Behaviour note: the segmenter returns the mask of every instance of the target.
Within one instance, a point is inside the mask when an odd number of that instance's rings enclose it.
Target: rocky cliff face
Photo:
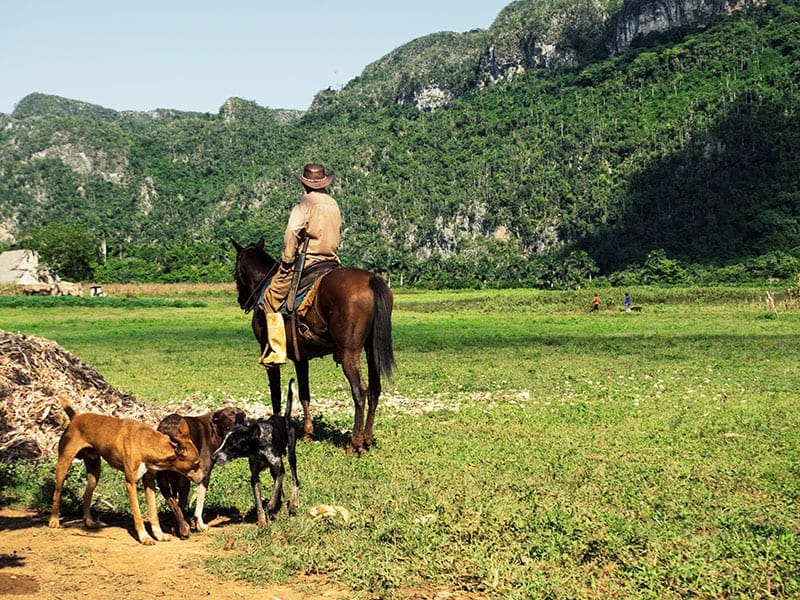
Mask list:
[[[367,66],[359,77],[351,81],[340,91],[324,90],[315,97],[310,110],[319,110],[338,103],[362,108],[398,104],[413,104],[421,111],[430,111],[447,104],[464,93],[472,83],[476,65],[486,46],[486,30],[476,30],[464,33],[442,32],[431,34],[408,42]]]
[[[621,4],[615,0],[578,0],[568,3],[531,2],[527,0],[517,0],[502,11],[489,31],[489,44],[479,63],[477,81],[482,85],[505,79],[510,79],[519,73],[534,68],[550,69],[579,66],[608,53],[617,54],[627,51],[635,41],[652,33],[663,32],[693,24],[702,24],[715,17],[727,15],[746,6],[763,4],[765,0],[626,0]]]
[[[616,18],[613,36],[609,41],[608,48],[614,54],[622,53],[629,49],[635,40],[656,32],[662,32],[692,24],[701,24],[715,17],[728,14],[750,5],[763,4],[763,0],[627,0]]]
[[[504,80],[509,80],[528,70],[578,67],[628,50],[635,41],[649,34],[700,23],[747,6],[762,3],[766,0],[516,0],[504,8],[488,30],[475,30],[464,33],[442,32],[414,40],[366,67],[362,74],[338,92],[327,90],[318,94],[310,111],[341,103],[363,108],[394,104],[413,104],[420,110],[434,110],[449,103],[474,87],[480,88]]]
[[[489,31],[489,44],[478,65],[477,76],[478,85],[484,85],[501,80],[509,80],[519,73],[532,69],[553,69],[563,67],[572,67],[590,60],[603,51],[608,19],[620,9],[620,0],[576,0],[566,3],[519,0],[507,6],[498,16]]]

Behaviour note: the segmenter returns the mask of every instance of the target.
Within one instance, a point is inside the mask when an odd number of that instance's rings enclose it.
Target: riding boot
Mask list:
[[[267,322],[269,347],[270,351],[266,356],[262,356],[258,362],[263,365],[275,365],[284,364],[287,358],[286,349],[286,338],[283,317],[281,313],[266,313]]]

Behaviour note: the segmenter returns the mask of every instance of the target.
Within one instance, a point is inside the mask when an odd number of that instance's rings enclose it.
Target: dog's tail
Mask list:
[[[296,383],[294,379],[291,378],[287,395],[287,404],[284,416],[286,426],[287,442],[286,452],[288,459],[294,483],[294,486],[289,506],[290,514],[294,514],[297,502],[297,491],[300,484],[297,475],[297,466],[296,451],[297,433],[292,420],[291,416],[293,397],[298,394]]]
[[[73,408],[69,399],[65,396],[60,396],[59,399],[62,407],[68,416],[71,421],[77,413]]]

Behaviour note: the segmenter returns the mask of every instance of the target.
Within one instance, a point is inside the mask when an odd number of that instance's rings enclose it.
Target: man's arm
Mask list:
[[[300,242],[305,236],[305,232],[307,220],[307,214],[302,205],[302,201],[296,204],[290,215],[285,232],[282,259],[283,263],[293,263],[296,256]]]

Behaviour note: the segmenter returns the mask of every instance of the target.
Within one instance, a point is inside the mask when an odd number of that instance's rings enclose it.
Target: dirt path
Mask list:
[[[147,547],[138,543],[132,534],[132,524],[121,519],[99,530],[92,531],[84,529],[81,520],[62,519],[62,529],[52,530],[47,528],[46,516],[0,507],[0,596],[24,599],[116,600],[127,597],[143,599],[160,598],[188,600],[205,597],[221,600],[260,598],[267,600],[328,600],[345,598],[347,593],[310,579],[293,586],[253,586],[244,582],[218,579],[203,569],[202,560],[212,555],[210,541],[215,536],[225,536],[224,522],[205,534],[192,536],[184,541],[177,539]]]

